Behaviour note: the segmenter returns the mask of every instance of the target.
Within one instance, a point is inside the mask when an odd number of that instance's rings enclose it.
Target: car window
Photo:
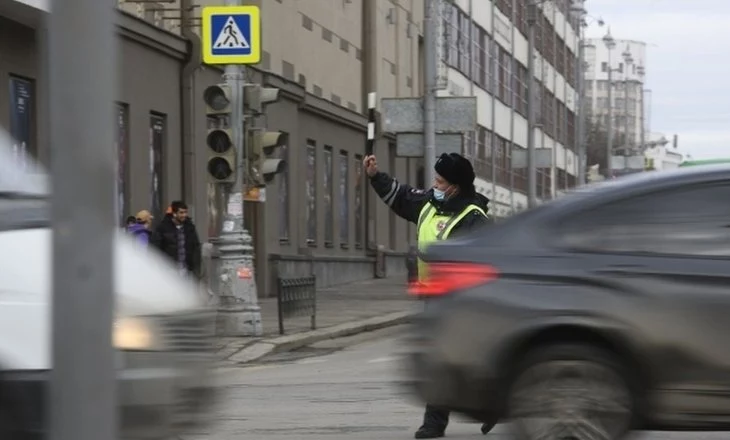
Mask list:
[[[573,249],[611,252],[730,257],[730,184],[713,184],[665,191],[629,198],[604,205],[573,216],[561,222],[559,237],[562,244]]]

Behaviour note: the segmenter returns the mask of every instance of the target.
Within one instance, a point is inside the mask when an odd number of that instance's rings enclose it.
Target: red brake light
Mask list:
[[[421,297],[429,297],[445,295],[453,291],[466,289],[493,281],[498,278],[498,271],[494,267],[487,265],[463,263],[435,263],[429,265],[428,272],[428,278],[423,281],[418,281],[410,283],[408,290],[410,294]]]

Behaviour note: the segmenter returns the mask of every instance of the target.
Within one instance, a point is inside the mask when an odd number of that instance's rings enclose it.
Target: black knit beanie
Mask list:
[[[469,160],[456,153],[452,153],[448,154],[444,153],[438,159],[434,167],[435,171],[449,183],[459,186],[462,191],[466,193],[473,193],[475,190],[474,186],[475,174],[473,167]]]

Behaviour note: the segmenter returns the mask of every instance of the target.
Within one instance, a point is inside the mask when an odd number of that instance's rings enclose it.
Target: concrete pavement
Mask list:
[[[279,335],[277,306],[276,298],[265,298],[260,301],[264,336],[260,338],[220,338],[218,349],[221,360],[228,363],[245,363],[253,361],[271,353],[295,349],[322,340],[351,335],[403,323],[422,307],[421,303],[409,297],[406,292],[406,280],[404,275],[380,279],[372,279],[317,290],[317,330],[311,330],[309,317],[305,316],[285,319],[285,335]]]
[[[390,328],[371,334],[354,336],[348,340],[332,340],[319,343],[299,352],[283,353],[268,359],[272,363],[262,363],[222,370],[219,378],[225,389],[225,398],[214,412],[211,425],[207,430],[183,436],[182,440],[368,440],[379,439],[386,440],[411,439],[421,420],[422,410],[421,404],[414,401],[399,385],[399,352],[403,347],[398,329]],[[497,426],[494,432],[485,437],[479,431],[479,424],[454,417],[447,431],[447,439],[509,439],[504,426]],[[725,440],[728,433],[647,433],[637,437],[644,440]]]

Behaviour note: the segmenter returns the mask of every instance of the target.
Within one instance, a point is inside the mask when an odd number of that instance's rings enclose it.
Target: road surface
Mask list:
[[[262,364],[222,370],[220,378],[226,389],[224,400],[213,414],[211,426],[206,430],[183,437],[183,440],[386,440],[411,439],[421,420],[423,408],[396,384],[400,376],[397,354],[402,345],[397,328],[349,339],[322,343],[301,352],[280,355]],[[505,426],[497,426],[489,436],[480,435],[479,424],[455,417],[447,430],[447,439],[480,439],[495,440],[508,439]],[[640,440],[725,440],[729,434],[715,433],[689,434],[683,433],[650,433],[639,436]]]

